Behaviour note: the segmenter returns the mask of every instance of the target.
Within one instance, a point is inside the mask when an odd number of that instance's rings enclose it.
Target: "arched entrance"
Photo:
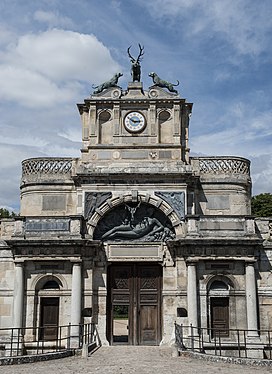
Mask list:
[[[56,277],[50,276],[46,276],[40,280],[36,289],[38,293],[39,304],[40,308],[39,313],[39,340],[56,340],[58,336],[59,317],[60,297],[60,290],[61,282]]]
[[[211,335],[212,338],[218,334],[222,337],[229,337],[229,330],[230,326],[229,321],[230,316],[229,305],[230,304],[229,291],[230,287],[228,278],[222,277],[216,278],[215,276],[210,283],[209,288],[210,319]]]
[[[151,345],[158,345],[161,340],[162,330],[161,326],[162,280],[162,260],[158,253],[159,243],[175,238],[175,231],[169,218],[158,208],[142,201],[132,202],[128,201],[115,207],[103,215],[94,230],[93,238],[107,243],[108,252],[111,263],[108,267],[107,280],[107,338],[110,344]]]
[[[146,263],[120,263],[112,264],[108,269],[108,278],[107,319],[107,337],[110,344],[150,345],[158,345],[161,340],[161,291],[162,267],[158,264]]]

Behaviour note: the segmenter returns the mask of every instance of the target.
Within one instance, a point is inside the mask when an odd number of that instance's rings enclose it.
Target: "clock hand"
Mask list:
[[[135,120],[131,119],[131,121],[135,123],[139,123],[141,121],[137,119],[138,120]]]

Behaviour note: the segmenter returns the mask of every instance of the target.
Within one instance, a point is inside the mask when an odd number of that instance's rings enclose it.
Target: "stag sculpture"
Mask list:
[[[128,49],[127,52],[131,62],[131,74],[133,82],[138,81],[136,82],[140,82],[141,74],[141,67],[140,63],[142,60],[144,52],[144,47],[143,47],[139,44],[138,43],[140,51],[140,52],[136,60],[130,53],[130,51],[131,45]]]

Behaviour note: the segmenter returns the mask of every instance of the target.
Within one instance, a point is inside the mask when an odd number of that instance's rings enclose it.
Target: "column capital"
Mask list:
[[[246,259],[245,264],[246,267],[253,266],[257,263],[257,260],[255,259],[249,259],[251,260],[247,260]]]
[[[189,259],[185,260],[187,268],[189,266],[196,266],[198,263],[199,262],[198,259],[188,258]]]
[[[70,262],[71,264],[76,265],[81,265],[82,263],[82,259],[71,259]]]
[[[15,259],[14,262],[15,266],[18,267],[23,267],[24,266],[24,262],[26,261],[22,260]]]

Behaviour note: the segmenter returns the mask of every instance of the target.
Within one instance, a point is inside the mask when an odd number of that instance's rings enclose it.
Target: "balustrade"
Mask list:
[[[22,176],[28,176],[34,174],[50,174],[54,175],[59,174],[67,174],[71,173],[72,165],[72,158],[33,158],[31,159],[27,159],[22,162]]]
[[[250,171],[250,161],[244,158],[236,157],[219,157],[216,156],[212,157],[195,157],[191,158],[193,164],[195,164],[197,161],[200,174],[235,174],[248,175],[249,177]]]

